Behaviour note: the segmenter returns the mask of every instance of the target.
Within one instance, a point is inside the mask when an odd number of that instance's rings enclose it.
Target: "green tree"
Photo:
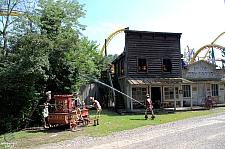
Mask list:
[[[8,45],[8,41],[11,36],[12,36],[13,28],[13,23],[18,21],[19,19],[19,17],[18,17],[22,12],[22,10],[24,10],[28,7],[30,7],[30,4],[35,2],[32,1],[34,0],[4,0],[0,2],[0,23],[1,27],[0,34],[1,38],[0,38],[2,43],[1,50],[2,50],[1,55],[1,57],[5,58],[7,55],[8,50],[9,52]]]
[[[7,68],[2,68],[0,72],[1,81],[0,84],[0,93],[3,107],[2,108],[2,113],[0,123],[2,125],[8,128],[6,129],[0,129],[8,131],[18,130],[25,126],[25,123],[31,118],[31,114],[33,107],[37,106],[41,98],[43,97],[47,82],[48,77],[46,73],[49,69],[48,54],[51,48],[51,45],[49,39],[41,35],[33,34],[29,34],[29,35],[18,38],[15,42],[14,46],[12,46],[13,52],[10,61],[10,65],[7,66]],[[7,116],[12,114],[13,119]],[[4,125],[5,122],[10,123]]]
[[[8,51],[9,57],[8,57],[4,67],[0,67],[0,76],[2,80],[0,83],[0,94],[4,107],[2,111],[5,114],[0,114],[1,119],[0,122],[0,130],[11,131],[17,130],[25,126],[26,122],[32,118],[32,121],[36,120],[40,122],[41,118],[40,111],[35,109],[39,102],[45,101],[45,92],[51,90],[53,94],[66,94],[71,93],[77,89],[88,81],[80,76],[80,73],[99,79],[101,71],[107,68],[108,59],[99,55],[98,45],[93,41],[89,40],[81,34],[80,30],[85,29],[85,26],[80,24],[78,19],[86,14],[82,6],[75,0],[54,1],[56,0],[40,0],[35,8],[35,9],[24,10],[23,14],[20,15],[18,21],[14,22],[14,31],[10,34],[14,34],[8,40],[10,50]],[[34,115],[40,117],[31,117],[34,111]],[[12,117],[7,116],[12,114]]]
[[[111,54],[107,55],[107,56],[112,63],[118,56],[118,54],[116,54],[112,55],[114,54]]]

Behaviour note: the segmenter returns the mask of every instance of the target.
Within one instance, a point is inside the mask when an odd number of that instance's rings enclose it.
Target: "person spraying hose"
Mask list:
[[[154,120],[155,116],[154,115],[152,101],[150,98],[149,94],[146,94],[146,98],[144,102],[144,103],[146,107],[145,116],[145,120],[149,119],[148,118],[148,116],[147,112],[150,111],[151,111],[152,114],[151,119]]]
[[[100,103],[96,100],[95,101],[94,97],[90,97],[90,101],[94,104],[90,106],[96,108],[96,114],[94,120],[94,126],[100,125],[99,124],[99,120],[101,111],[102,111]]]

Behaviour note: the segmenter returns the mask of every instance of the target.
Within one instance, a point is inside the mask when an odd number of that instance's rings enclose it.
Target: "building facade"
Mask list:
[[[201,103],[202,99],[208,96],[211,96],[218,103],[225,103],[224,97],[224,85],[225,81],[224,78],[225,70],[223,69],[216,69],[217,66],[206,61],[202,60],[201,60],[190,64],[186,67],[187,68],[182,70],[182,77],[189,80],[193,82],[192,84],[188,84],[183,90],[185,91],[183,92],[190,92],[190,94],[184,94],[184,100],[185,100],[190,104],[192,99],[193,106],[194,105],[201,105]]]
[[[200,105],[203,98],[210,94],[213,98],[217,99],[219,103],[224,103],[224,83],[223,79],[224,75],[224,70],[217,70],[215,65],[202,61],[196,62],[187,66],[186,69],[182,69],[181,60],[182,55],[180,48],[180,43],[181,33],[156,32],[125,30],[125,47],[123,53],[113,61],[114,67],[115,79],[119,85],[122,92],[130,97],[125,96],[118,100],[123,100],[125,107],[131,110],[142,107],[146,94],[150,94],[154,108],[169,107],[179,107]]]
[[[124,52],[113,62],[114,66],[115,76],[120,86],[121,91],[133,98],[124,97],[123,99],[126,107],[130,109],[140,108],[141,104],[139,103],[143,103],[147,93],[150,94],[154,107],[169,106],[175,105],[180,106],[180,98],[181,94],[178,92],[182,90],[182,85],[193,82],[182,78],[181,63],[180,41],[181,33],[155,32],[139,31],[129,30],[125,30],[125,45]],[[181,105],[184,103],[182,101]]]

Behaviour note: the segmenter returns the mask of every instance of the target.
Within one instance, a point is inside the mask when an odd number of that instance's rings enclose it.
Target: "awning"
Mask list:
[[[151,84],[190,84],[195,83],[191,81],[183,78],[127,78],[127,82],[132,85],[136,85]]]

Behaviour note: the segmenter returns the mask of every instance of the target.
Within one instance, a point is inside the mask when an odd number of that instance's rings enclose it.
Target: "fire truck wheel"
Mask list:
[[[75,130],[76,128],[76,123],[75,119],[71,119],[73,120],[70,120],[70,128],[71,130]]]

